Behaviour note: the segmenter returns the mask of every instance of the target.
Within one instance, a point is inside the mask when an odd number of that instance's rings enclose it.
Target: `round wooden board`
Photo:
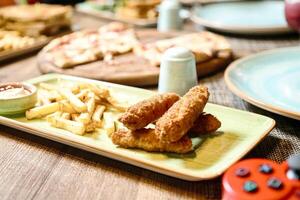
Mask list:
[[[136,56],[132,53],[116,56],[112,64],[108,64],[102,61],[97,61],[85,64],[79,65],[73,68],[62,69],[57,67],[52,63],[47,61],[44,57],[43,50],[38,55],[38,60],[37,60],[39,68],[42,73],[58,73],[76,76],[122,84],[134,86],[144,86],[155,85],[158,83],[159,71],[159,67],[154,66],[144,59]],[[224,68],[229,64],[232,59],[232,56],[229,52],[214,58],[206,62],[197,64],[197,72],[199,77],[208,75]],[[148,42],[175,37],[184,33],[160,33],[153,29],[151,30],[138,30],[137,34],[141,41]]]

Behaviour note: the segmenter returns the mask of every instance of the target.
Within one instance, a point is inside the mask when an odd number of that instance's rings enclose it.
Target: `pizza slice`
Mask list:
[[[217,56],[220,52],[225,51],[230,51],[230,45],[225,38],[209,32],[202,32],[200,33],[194,33],[181,36],[169,39],[162,40],[152,43],[145,44],[141,44],[137,45],[134,49],[135,54],[148,60],[152,65],[159,66],[162,58],[163,53],[169,48],[177,46],[184,47],[192,51],[195,56],[196,63],[200,63],[208,61]]]
[[[78,65],[99,60],[103,60],[108,61],[113,59],[113,56],[130,52],[137,45],[138,41],[134,30],[127,27],[123,24],[119,23],[111,23],[107,25],[102,27],[97,30],[85,30],[73,33],[56,39],[50,42],[43,50],[46,55],[47,60],[53,63],[58,67],[63,68],[69,68]]]

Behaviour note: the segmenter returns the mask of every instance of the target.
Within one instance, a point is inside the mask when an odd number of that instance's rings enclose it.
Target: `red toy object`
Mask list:
[[[293,200],[300,200],[300,154],[289,157],[288,161],[281,164],[278,164],[272,161],[264,159],[252,159],[244,160],[234,165],[224,174],[222,182],[223,188],[223,200]]]

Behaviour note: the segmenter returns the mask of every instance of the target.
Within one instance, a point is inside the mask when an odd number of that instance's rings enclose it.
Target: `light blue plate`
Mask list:
[[[225,32],[228,32],[244,34],[273,34],[289,32],[291,31],[286,22],[284,12],[284,1],[237,1],[235,2],[226,2],[207,4],[200,7],[195,8],[192,18],[195,22],[209,28]]]
[[[228,87],[238,96],[246,101],[264,109],[292,118],[300,120],[300,47],[290,47],[267,51],[244,58],[236,61],[228,67],[225,73],[225,80]]]

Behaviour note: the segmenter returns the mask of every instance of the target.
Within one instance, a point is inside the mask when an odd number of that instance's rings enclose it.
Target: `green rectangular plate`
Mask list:
[[[171,176],[190,181],[196,181],[215,178],[220,175],[229,167],[244,156],[247,153],[271,131],[275,125],[275,120],[261,115],[217,105],[208,103],[204,111],[214,115],[223,123],[217,134],[212,136],[199,138],[201,140],[193,140],[193,142],[197,141],[198,145],[196,149],[193,153],[183,155],[164,153],[152,153],[140,150],[126,149],[121,148],[114,145],[106,134],[100,131],[93,134],[82,136],[76,135],[66,131],[52,127],[44,120],[26,120],[23,116],[15,117],[8,117],[0,116],[0,123],[17,129],[43,137],[75,147],[140,167]],[[69,76],[54,74],[50,74],[41,76],[28,81],[30,83],[37,84],[41,82],[54,82],[59,79],[72,82],[87,82],[107,86],[112,90],[113,94],[123,101],[133,103],[151,96],[154,92],[147,90],[92,80]]]

